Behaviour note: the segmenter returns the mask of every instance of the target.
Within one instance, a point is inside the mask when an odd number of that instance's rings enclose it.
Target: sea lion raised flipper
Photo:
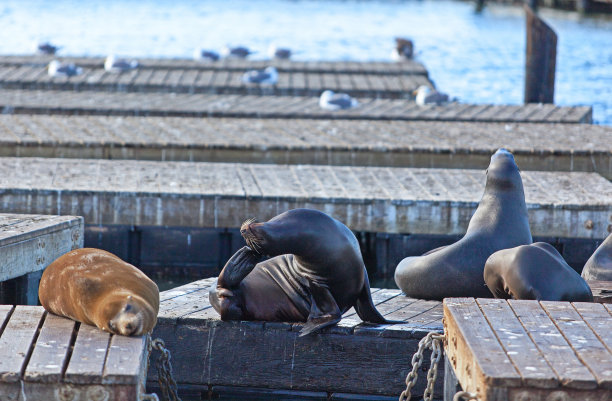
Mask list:
[[[244,246],[235,253],[227,262],[219,275],[218,282],[218,286],[229,289],[237,287],[242,280],[252,271],[256,264],[260,262],[263,257],[248,246]]]
[[[325,285],[311,281],[308,284],[311,296],[311,309],[306,323],[300,331],[299,337],[304,336],[322,328],[336,323],[341,321],[342,313],[329,289]]]

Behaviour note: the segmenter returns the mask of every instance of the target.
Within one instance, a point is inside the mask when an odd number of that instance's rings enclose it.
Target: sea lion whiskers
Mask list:
[[[249,228],[250,225],[256,222],[256,218],[249,218],[242,223],[240,230],[240,232],[248,246],[254,251],[259,254],[262,254],[262,248],[260,242],[261,241]]]

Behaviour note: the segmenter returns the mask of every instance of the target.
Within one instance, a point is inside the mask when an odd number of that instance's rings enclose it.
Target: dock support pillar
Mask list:
[[[556,54],[557,36],[553,30],[541,19],[535,15],[533,11],[529,6],[525,5],[526,19],[526,30],[527,34],[526,47],[525,87],[524,100],[525,103],[553,103],[554,95],[554,87],[556,60]]]

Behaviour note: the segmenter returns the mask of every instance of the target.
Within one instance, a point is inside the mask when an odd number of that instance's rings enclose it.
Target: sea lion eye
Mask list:
[[[132,305],[130,304],[126,304],[125,308],[123,309],[127,312],[131,310],[132,309]]]

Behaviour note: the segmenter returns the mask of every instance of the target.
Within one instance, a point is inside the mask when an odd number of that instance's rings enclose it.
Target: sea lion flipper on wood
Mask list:
[[[342,314],[339,307],[329,289],[325,285],[311,281],[308,284],[311,297],[311,309],[306,323],[300,331],[300,337],[309,334],[322,328],[336,323],[341,320]]]
[[[393,323],[398,323],[400,322],[388,321],[376,310],[371,297],[369,280],[366,273],[364,285],[358,297],[354,307],[358,316],[365,322],[380,324]]]

